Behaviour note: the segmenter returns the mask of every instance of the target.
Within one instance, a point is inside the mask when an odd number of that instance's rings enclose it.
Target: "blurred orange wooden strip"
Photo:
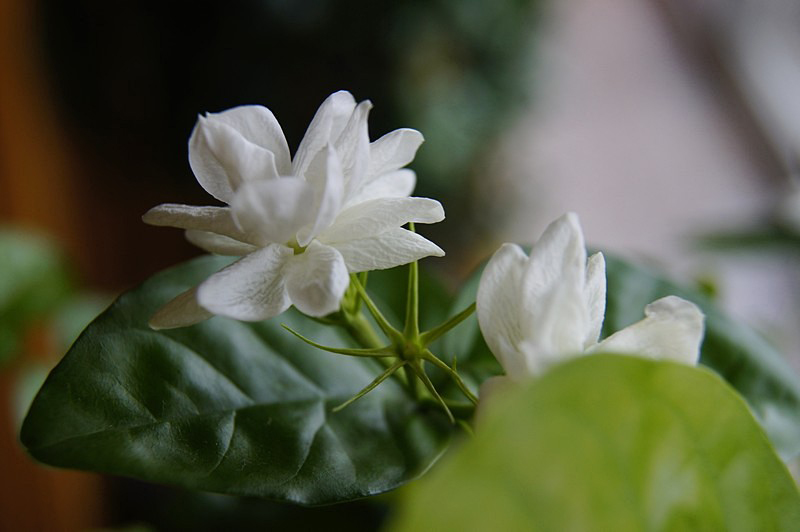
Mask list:
[[[59,130],[45,86],[32,31],[34,2],[26,0],[0,0],[0,223],[34,227],[55,237],[71,256],[81,256],[87,243],[80,226],[82,206],[72,182],[73,166],[62,134]],[[78,531],[98,526],[101,506],[100,478],[94,475],[49,469],[34,463],[24,452],[17,441],[16,427],[11,415],[13,382],[16,376],[13,368],[2,368],[0,374],[0,530]]]

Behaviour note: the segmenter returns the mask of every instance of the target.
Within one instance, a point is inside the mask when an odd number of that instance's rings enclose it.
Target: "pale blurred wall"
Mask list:
[[[541,46],[539,98],[536,105],[508,137],[500,170],[508,179],[508,188],[496,202],[502,205],[515,204],[518,215],[505,227],[505,237],[524,241],[533,239],[544,225],[567,209],[579,212],[589,241],[608,249],[650,256],[670,263],[685,252],[685,239],[709,227],[745,222],[762,212],[770,199],[769,182],[755,163],[734,120],[711,86],[678,49],[668,28],[651,3],[634,0],[567,0],[554,4]]]
[[[488,173],[495,178],[482,183],[481,193],[492,217],[506,221],[496,232],[497,241],[533,242],[549,222],[568,210],[579,212],[589,245],[637,260],[650,261],[688,283],[696,276],[713,277],[719,286],[721,303],[736,316],[770,334],[770,338],[800,371],[800,335],[795,324],[800,314],[800,281],[797,262],[783,255],[705,253],[696,246],[696,238],[710,232],[752,227],[767,219],[786,190],[791,171],[786,155],[798,147],[791,125],[800,129],[796,91],[794,101],[780,101],[789,71],[769,86],[774,65],[793,60],[800,76],[800,49],[777,45],[769,56],[762,39],[752,35],[757,25],[760,38],[787,26],[784,21],[771,27],[763,15],[753,26],[752,10],[734,14],[732,2],[719,1],[710,21],[718,31],[719,55],[704,58],[706,42],[696,46],[671,23],[669,6],[685,5],[678,22],[703,33],[708,20],[693,19],[691,2],[641,2],[637,0],[565,0],[552,4],[540,45],[537,68],[539,83],[536,103],[508,134]],[[754,61],[752,48],[758,48],[763,62]],[[769,113],[765,113],[767,94],[777,95],[769,100]],[[777,34],[769,40],[782,43]]]

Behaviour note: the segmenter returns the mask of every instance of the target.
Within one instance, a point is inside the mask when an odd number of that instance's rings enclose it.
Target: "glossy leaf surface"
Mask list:
[[[399,384],[391,380],[341,412],[331,413],[332,408],[350,398],[383,370],[378,362],[324,353],[302,343],[280,327],[281,322],[326,345],[352,345],[346,335],[291,312],[269,321],[253,324],[218,318],[187,328],[153,332],[145,323],[157,306],[223,266],[226,259],[205,256],[160,274],[119,299],[88,328],[49,377],[32,406],[22,430],[21,440],[35,458],[51,465],[105,472],[203,490],[316,504],[348,500],[392,489],[425,471],[447,446],[452,428],[437,409],[420,411]]]

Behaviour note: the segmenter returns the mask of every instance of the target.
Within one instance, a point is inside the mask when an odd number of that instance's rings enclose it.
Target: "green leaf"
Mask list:
[[[575,359],[506,394],[494,396],[481,413],[474,438],[445,460],[430,475],[410,487],[393,529],[397,531],[500,530],[605,530],[614,531],[665,530],[795,530],[800,520],[800,499],[796,486],[743,401],[724,381],[706,369],[632,357],[596,355]]]
[[[291,311],[275,319],[251,325],[218,317],[192,327],[163,331],[151,331],[145,322],[159,305],[225,265],[227,259],[203,257],[162,273],[120,298],[87,329],[48,378],[32,406],[21,431],[21,441],[36,459],[55,466],[92,470],[196,489],[314,504],[349,500],[393,489],[424,472],[442,454],[453,429],[437,409],[421,411],[396,382],[388,382],[340,413],[332,414],[330,409],[351,397],[383,370],[375,360],[332,355],[307,346],[279,326],[282,322],[326,345],[353,345],[340,333]]]
[[[63,301],[70,291],[71,284],[67,269],[60,254],[50,241],[36,234],[15,230],[0,230],[0,362],[7,360],[19,352],[19,344],[27,326],[32,322],[54,311]]]
[[[637,267],[613,257],[606,257],[608,284],[607,307],[604,325],[604,336],[641,319],[644,306],[661,297],[672,294],[691,300],[700,306],[706,315],[706,331],[701,354],[701,362],[719,373],[745,397],[774,443],[779,453],[786,459],[800,454],[800,383],[794,371],[771,345],[750,328],[726,316],[709,299],[699,292],[686,289],[669,282],[643,268]]]

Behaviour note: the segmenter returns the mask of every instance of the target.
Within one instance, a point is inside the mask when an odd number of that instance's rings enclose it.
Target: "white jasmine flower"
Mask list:
[[[342,91],[330,95],[318,109],[293,159],[278,121],[268,109],[260,106],[244,106],[199,118],[189,142],[190,165],[201,187],[229,207],[204,207],[170,204],[158,205],[143,216],[146,223],[183,228],[189,241],[210,252],[243,257],[161,308],[150,321],[154,328],[178,327],[195,323],[216,314],[247,321],[258,321],[278,315],[292,305],[310,316],[322,316],[337,310],[349,282],[349,273],[394,267],[428,256],[444,255],[438,246],[401,226],[409,222],[434,223],[445,218],[441,205],[433,199],[409,197],[415,183],[415,173],[402,167],[411,161],[423,139],[421,133],[407,128],[393,131],[370,144],[367,131],[368,101],[357,104],[350,93]]]
[[[583,235],[576,214],[568,213],[549,225],[540,239],[532,248],[528,257],[518,245],[505,244],[495,253],[482,274],[477,295],[477,313],[480,327],[486,342],[505,370],[507,376],[489,380],[487,385],[493,388],[506,382],[541,374],[554,364],[572,357],[599,352],[628,353],[656,359],[668,359],[689,364],[696,364],[704,329],[704,316],[694,303],[675,296],[664,297],[646,306],[644,319],[598,342],[604,318],[606,289],[605,262],[602,254],[596,253],[587,259]]]

